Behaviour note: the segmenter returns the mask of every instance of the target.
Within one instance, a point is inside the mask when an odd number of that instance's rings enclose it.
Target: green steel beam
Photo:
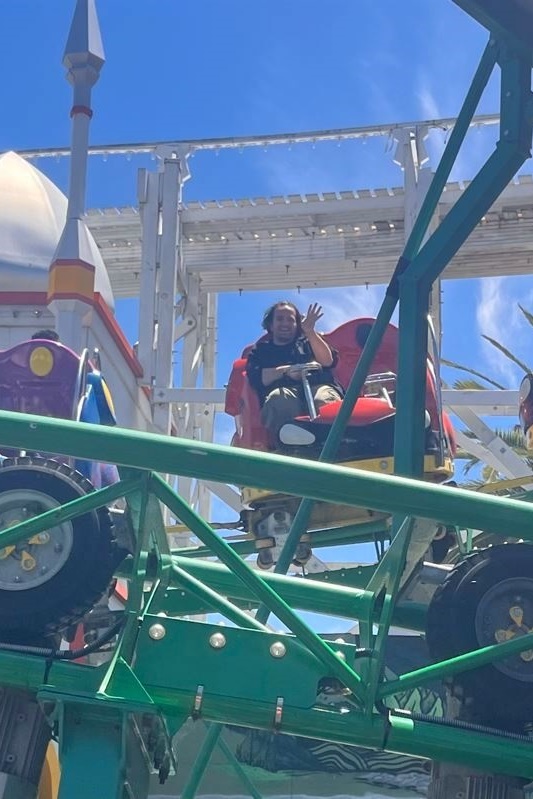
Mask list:
[[[450,659],[433,664],[399,676],[396,680],[389,681],[381,685],[377,693],[378,699],[417,687],[425,683],[455,674],[481,667],[490,663],[495,663],[531,648],[533,644],[533,632],[520,636],[499,644],[489,645],[473,652],[469,652]]]
[[[228,682],[221,678],[218,686],[204,682],[200,714],[204,720],[246,726],[342,743],[348,743],[462,764],[490,771],[498,761],[498,772],[533,778],[533,744],[529,741],[514,738],[510,747],[508,738],[476,731],[405,715],[387,714],[383,716],[375,714],[368,716],[355,710],[344,713],[330,712],[323,708],[303,710],[291,703],[294,693],[293,685],[286,693],[277,694],[285,699],[279,719],[279,725],[275,724],[275,696],[270,703],[228,697],[225,691]],[[191,708],[194,698],[189,690],[171,690],[161,674],[152,676],[152,682],[147,674],[142,674],[147,688],[159,707],[185,712]],[[230,649],[229,645],[216,653],[217,661],[209,671],[214,677],[224,668],[220,654]],[[296,690],[312,678],[300,663]],[[271,668],[257,672],[256,693],[260,693],[263,682]],[[207,666],[205,659],[211,656],[203,650],[201,661],[203,674]],[[163,657],[157,660],[163,669],[167,659]],[[249,635],[262,636],[259,632],[251,631]],[[145,663],[149,660],[145,654],[141,659]],[[253,654],[255,647],[247,650]]]
[[[120,482],[84,495],[61,506],[45,512],[37,516],[0,531],[0,549],[31,537],[45,530],[70,520],[78,516],[109,504],[120,498],[127,497],[138,489],[141,483],[139,478]]]
[[[369,598],[364,590],[375,567],[364,567],[364,583],[360,589],[316,582],[307,579],[297,579],[267,572],[262,574],[262,579],[273,588],[280,597],[293,608],[321,614],[327,614],[353,621],[366,614]],[[180,588],[186,588],[186,583],[182,581],[181,576],[184,572],[212,590],[232,599],[246,602],[248,607],[256,606],[258,601],[251,590],[224,565],[174,557],[175,562],[181,567],[180,572],[176,571],[172,582],[176,590],[170,590],[165,599],[165,606],[170,614],[179,613],[197,613],[206,612],[205,604],[193,604],[183,610],[183,603],[188,599],[180,596]],[[403,603],[399,600],[393,619],[393,624],[408,629],[425,630],[425,608],[410,601]]]
[[[149,476],[145,472],[141,477],[140,489],[128,498],[128,511],[133,526],[136,539],[136,550],[133,557],[132,574],[134,578],[130,583],[125,608],[125,624],[114,651],[98,692],[105,696],[116,674],[117,664],[123,660],[126,664],[130,663],[133,657],[139,628],[139,617],[142,612],[143,605],[144,583],[146,576],[149,540],[149,527],[145,523],[146,510],[148,502],[147,488],[149,483]]]
[[[204,775],[213,751],[220,739],[222,729],[222,725],[210,725],[207,729],[206,735],[199,752],[195,760],[192,765],[187,781],[181,793],[181,799],[193,799]]]
[[[490,31],[498,37],[509,41],[514,48],[518,48],[526,55],[530,55],[532,50],[533,34],[533,16],[530,4],[521,0],[473,0],[454,0],[454,2]]]
[[[432,284],[528,156],[532,136],[531,97],[531,54],[528,59],[500,47],[501,81],[501,111],[500,138],[495,151],[439,226],[399,278],[400,308],[397,402],[395,429],[395,472],[407,476],[417,477],[422,475],[425,431],[424,424],[428,327],[427,318],[430,291]],[[401,521],[400,517],[393,519],[393,536]]]
[[[531,55],[526,59],[508,53],[501,63],[501,105],[500,138],[494,152],[454,205],[436,230],[421,249],[408,268],[410,278],[419,278],[428,291],[433,282],[462,245],[475,226],[508,184],[530,154],[533,120],[531,109]]]
[[[464,191],[410,265],[408,277],[419,278],[427,291],[466,240],[481,218],[485,214],[529,156],[529,152],[517,152],[513,145],[500,143],[481,170]]]
[[[328,529],[312,530],[307,532],[310,538],[310,543],[313,548],[338,546],[348,544],[372,543],[377,540],[389,541],[390,535],[390,526],[387,518],[376,521],[345,525]],[[208,547],[196,546],[175,548],[171,549],[172,555],[193,559],[205,558],[213,554]],[[238,553],[241,557],[256,553],[257,549],[254,538],[250,536],[241,540],[225,539],[234,551]]]
[[[261,795],[257,790],[248,776],[246,772],[237,759],[229,747],[225,742],[222,736],[219,736],[218,745],[230,764],[232,765],[237,775],[248,792],[252,799],[262,799]]]
[[[255,799],[262,799],[261,795],[250,780],[246,772],[222,737],[223,726],[219,725],[209,725],[207,729],[207,734],[189,775],[188,779],[181,792],[180,799],[193,799],[198,788],[215,746],[219,747],[245,788],[248,795]]]
[[[0,415],[0,439],[8,446],[18,446],[37,451],[61,448],[64,454],[95,460],[104,458],[108,462],[131,465],[137,468],[243,485],[250,485],[328,502],[358,506],[380,511],[436,519],[445,524],[484,530],[500,535],[512,527],[514,535],[529,541],[533,540],[533,506],[513,499],[489,496],[395,476],[366,473],[336,465],[323,464],[287,457],[115,428],[100,428],[93,425],[2,411]]]
[[[187,589],[205,603],[211,611],[217,611],[228,619],[236,624],[246,628],[267,630],[267,628],[253,617],[247,614],[226,599],[216,591],[190,574],[174,562],[173,569],[174,578],[182,586]]]
[[[399,281],[400,296],[399,315],[399,341],[396,410],[394,437],[394,472],[400,475],[419,478],[423,477],[426,429],[425,425],[428,335],[429,290],[420,285],[419,279],[411,280],[409,267]]]
[[[400,583],[404,570],[414,522],[413,518],[405,517],[383,558],[378,565],[368,584],[368,590],[372,592],[373,598],[370,616],[360,621],[360,636],[361,646],[374,652],[372,658],[363,662],[363,674],[368,693],[367,712],[373,708],[377,694],[378,685],[382,677],[385,665],[386,645]],[[374,621],[377,617],[378,631],[374,634]]]
[[[269,644],[277,636],[253,630],[249,631],[183,622],[152,615],[146,618],[141,630],[135,673],[159,711],[172,718],[190,715],[197,691],[196,680],[204,689],[198,713],[207,721],[274,729],[275,702],[278,695],[285,699],[278,728],[283,732],[345,743],[382,748],[422,757],[434,757],[490,770],[497,758],[499,772],[533,778],[533,743],[513,739],[511,747],[507,738],[477,732],[392,714],[388,716],[366,716],[354,709],[344,714],[305,706],[307,702],[313,703],[313,688],[320,672],[310,654],[294,648],[292,637],[283,636],[279,639],[287,646],[286,658],[276,659],[268,654]],[[49,671],[46,690],[41,689],[46,666],[42,659],[0,652],[0,683],[9,686],[19,686],[38,691],[42,699],[58,699],[63,695],[76,704],[83,696],[83,702],[109,712],[119,709],[126,714],[140,706],[122,689],[119,698],[96,700],[96,691],[104,669],[88,667],[73,663],[53,663]],[[509,653],[511,649],[531,646],[525,637],[519,640],[496,645],[494,654]],[[224,633],[227,639],[226,647],[217,650],[208,644],[210,630]],[[164,624],[168,634],[158,641],[149,638],[148,629],[155,622]],[[250,653],[252,671],[241,669],[243,653]],[[227,673],[238,673],[240,678],[231,684],[231,697],[228,697]],[[192,625],[196,642],[180,631],[184,625]],[[461,668],[466,669],[476,654],[464,655]],[[408,674],[399,689],[405,689],[415,678]],[[421,673],[416,679],[418,685],[430,676]],[[244,636],[253,636],[256,643],[245,644]],[[263,685],[270,685],[268,696],[263,693]],[[183,642],[192,640],[192,645],[184,650]],[[350,649],[346,644],[341,650],[349,653]],[[397,688],[397,684],[389,683],[388,688]],[[269,668],[264,671],[265,657]]]
[[[298,638],[327,668],[352,691],[355,697],[364,703],[364,692],[361,679],[344,661],[338,658],[332,648],[307,625],[293,611],[266,582],[245,563],[189,506],[184,500],[180,497],[158,475],[152,477],[152,488],[161,501],[204,542],[209,543],[216,555],[232,569],[235,573],[257,596]]]
[[[490,39],[483,53],[462,106],[456,120],[427,192],[424,198],[403,252],[402,257],[408,264],[418,253],[436,209],[470,125],[488,81],[494,69],[499,53],[499,47],[494,40]]]

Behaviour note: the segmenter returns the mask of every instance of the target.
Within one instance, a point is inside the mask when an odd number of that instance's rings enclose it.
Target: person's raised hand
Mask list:
[[[316,323],[323,315],[322,307],[317,303],[312,303],[309,307],[305,316],[302,320],[301,325],[302,332],[307,336],[314,331]]]

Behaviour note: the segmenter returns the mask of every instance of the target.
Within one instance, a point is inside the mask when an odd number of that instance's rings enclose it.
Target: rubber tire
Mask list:
[[[533,588],[533,546],[526,544],[507,544],[493,547],[473,553],[456,566],[443,583],[436,591],[429,607],[427,616],[426,639],[430,654],[435,661],[441,661],[476,649],[487,642],[480,644],[475,627],[477,610],[484,595],[500,581],[515,578],[530,578]],[[453,693],[461,699],[470,719],[492,726],[513,731],[521,730],[524,723],[533,721],[533,683],[515,678],[502,672],[494,665],[488,664],[477,669],[454,675],[446,681]],[[528,620],[532,625],[533,619]]]
[[[112,520],[107,508],[101,508],[72,519],[72,548],[63,567],[46,582],[26,590],[11,591],[0,588],[0,641],[4,632],[6,639],[13,640],[19,634],[26,638],[41,635],[47,636],[76,622],[94,605],[107,589],[117,562],[117,548]],[[52,459],[27,457],[5,460],[0,466],[0,494],[16,489],[37,490],[53,498],[62,505],[94,490],[92,484],[78,472]]]

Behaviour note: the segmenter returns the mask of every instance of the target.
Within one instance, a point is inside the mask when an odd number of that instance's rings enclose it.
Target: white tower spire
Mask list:
[[[90,120],[92,116],[91,101],[91,92],[105,60],[94,0],[77,0],[76,6],[64,54],[63,63],[67,69],[67,78],[73,88],[71,159],[67,216],[66,223],[50,268],[48,291],[48,302],[56,318],[56,327],[62,342],[79,351],[86,343],[86,332],[83,328],[90,324],[90,313],[94,300],[94,286],[95,266],[90,244],[90,234],[82,218],[85,208],[86,179]]]

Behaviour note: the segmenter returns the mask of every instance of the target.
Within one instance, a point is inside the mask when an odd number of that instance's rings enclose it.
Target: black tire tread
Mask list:
[[[111,580],[117,560],[117,544],[112,519],[106,507],[96,510],[99,529],[100,548],[97,558],[93,559],[93,568],[79,575],[76,585],[75,596],[67,603],[59,603],[51,619],[48,612],[37,607],[15,614],[15,618],[0,617],[0,641],[2,637],[2,631],[8,631],[10,639],[16,630],[36,632],[45,635],[56,633],[77,622],[92,608],[105,592]],[[33,471],[45,472],[67,481],[81,495],[90,493],[96,489],[85,476],[68,465],[54,459],[35,456],[23,456],[14,458],[7,458],[0,465],[0,478],[7,470],[26,469]]]
[[[519,570],[524,569],[524,563],[532,565],[531,574],[533,578],[533,545],[521,543],[517,544],[502,544],[473,552],[456,565],[436,591],[428,609],[426,629],[426,640],[431,657],[436,661],[444,660],[475,649],[479,646],[475,630],[468,628],[469,621],[463,622],[460,611],[460,597],[469,574],[476,577],[476,585],[483,585],[483,569],[493,572],[496,567],[505,580],[507,570],[519,564]],[[518,729],[523,723],[533,721],[533,682],[522,682],[488,664],[477,669],[453,675],[444,681],[468,709],[468,713],[473,720],[512,730]],[[496,582],[490,583],[485,574],[486,591]]]

